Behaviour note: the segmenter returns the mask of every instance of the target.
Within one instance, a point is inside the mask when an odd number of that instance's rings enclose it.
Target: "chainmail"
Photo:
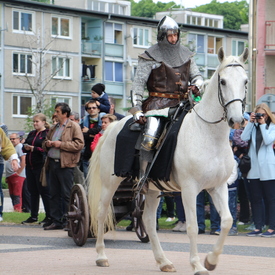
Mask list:
[[[182,47],[178,41],[175,45],[170,44],[165,38],[164,41],[159,42],[148,49],[147,51],[152,58],[145,58],[144,55],[139,56],[137,69],[135,77],[133,83],[132,88],[136,106],[141,110],[142,103],[144,91],[146,88],[147,81],[150,75],[152,69],[158,68],[161,64],[162,61],[168,65],[174,67],[180,66],[186,62],[191,58],[190,73],[190,83],[195,83],[197,79],[202,79],[201,74],[193,58],[192,57],[193,53],[183,46]],[[166,41],[166,43],[163,42]]]
[[[178,67],[180,66],[189,60],[193,54],[189,49],[181,45],[180,46],[180,41],[179,41],[175,44],[174,45],[168,42],[167,38],[166,38],[162,40],[164,41],[159,41],[159,42],[148,49],[147,51],[152,58],[159,62],[163,62],[168,65],[172,67]]]

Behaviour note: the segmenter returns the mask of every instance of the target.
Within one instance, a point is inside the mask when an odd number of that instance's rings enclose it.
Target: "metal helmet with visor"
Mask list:
[[[164,16],[161,20],[158,25],[158,28],[157,41],[163,41],[164,38],[168,36],[166,35],[177,34],[178,36],[178,40],[180,36],[180,30],[177,23],[176,24],[175,20],[168,16]]]

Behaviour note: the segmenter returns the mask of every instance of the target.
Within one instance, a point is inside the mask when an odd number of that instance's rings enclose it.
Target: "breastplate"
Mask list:
[[[184,93],[187,91],[189,78],[190,67],[191,59],[179,67],[175,67],[173,68],[163,63],[157,68],[153,69],[152,70],[147,82],[147,88],[149,92],[170,93],[174,94],[175,93]]]

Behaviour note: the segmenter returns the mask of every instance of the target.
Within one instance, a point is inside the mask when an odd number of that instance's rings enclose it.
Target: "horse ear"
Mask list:
[[[240,61],[242,61],[244,64],[248,58],[249,53],[248,48],[245,48],[241,56],[239,57]]]
[[[223,47],[220,47],[218,51],[218,58],[220,62],[221,64],[225,56],[224,53]]]

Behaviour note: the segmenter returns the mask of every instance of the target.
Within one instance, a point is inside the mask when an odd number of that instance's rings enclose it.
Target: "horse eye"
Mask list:
[[[226,85],[226,81],[222,79],[221,82],[220,80],[221,85]]]

